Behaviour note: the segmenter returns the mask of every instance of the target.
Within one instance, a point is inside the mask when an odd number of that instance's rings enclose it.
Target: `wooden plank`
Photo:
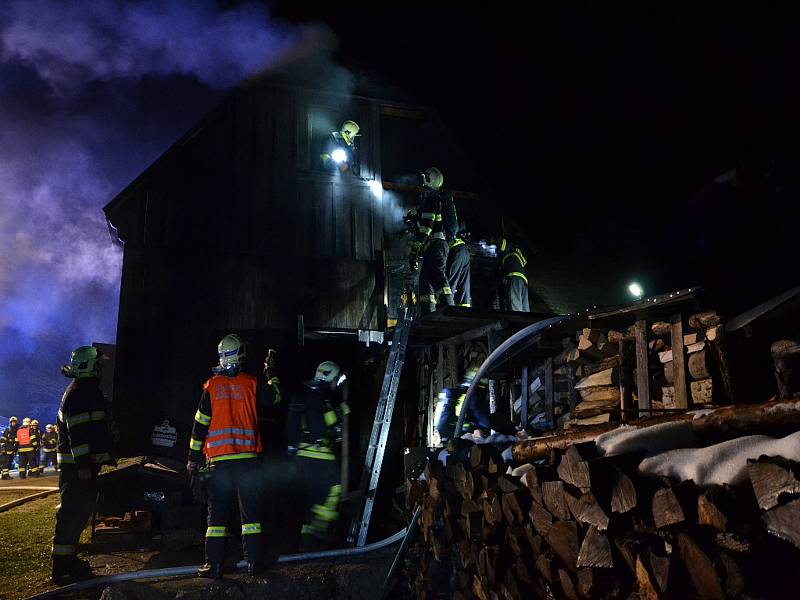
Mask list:
[[[651,402],[649,388],[649,375],[648,358],[647,335],[647,324],[645,319],[636,320],[634,333],[636,349],[636,384],[638,399],[638,406],[640,410],[647,411],[651,408]],[[641,412],[639,417],[649,415],[649,412]]]
[[[573,414],[578,400],[578,393],[575,388],[576,370],[575,364],[571,363],[567,365],[567,375],[569,398],[569,403],[570,413]]]
[[[671,330],[671,340],[673,352],[674,394],[674,404],[675,408],[684,409],[689,407],[689,397],[686,373],[686,363],[685,348],[683,345],[683,326],[681,313],[677,313],[670,316]]]
[[[633,367],[631,345],[629,341],[625,339],[621,339],[618,343],[620,362],[620,378],[619,382],[620,396],[620,406],[622,410],[622,420],[628,420],[630,417],[630,411],[633,407]]]
[[[549,357],[545,362],[544,368],[545,384],[545,405],[546,417],[551,428],[555,430],[555,401],[553,379],[553,358]]]
[[[491,331],[497,331],[503,329],[507,324],[503,321],[496,321],[496,322],[469,330],[460,334],[455,335],[442,341],[442,343],[449,345],[458,345],[478,338],[488,334]]]
[[[455,387],[461,384],[461,381],[457,357],[457,346],[450,344],[444,346],[446,349],[447,360],[446,364],[447,368],[447,378],[449,381],[451,387]]]
[[[529,369],[525,365],[522,369],[520,382],[522,387],[521,392],[520,422],[523,429],[527,429],[528,422],[529,382]]]

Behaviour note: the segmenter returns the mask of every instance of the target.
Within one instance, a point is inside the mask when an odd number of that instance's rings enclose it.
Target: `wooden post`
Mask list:
[[[454,344],[449,344],[446,346],[447,358],[447,372],[451,387],[456,387],[461,384],[459,362],[457,359],[457,346]]]
[[[520,423],[523,429],[527,429],[529,421],[528,420],[529,381],[529,370],[527,366],[523,366],[520,380],[521,384],[521,398],[520,419]]]
[[[630,419],[633,400],[633,367],[631,354],[630,341],[623,338],[618,342],[620,367],[619,368],[620,406],[622,410],[621,417],[623,421]]]
[[[568,398],[570,413],[573,414],[578,401],[578,393],[575,388],[576,378],[576,368],[574,364],[571,363],[567,365],[568,387],[569,398]]]
[[[342,438],[341,449],[341,492],[343,498],[349,493],[349,478],[350,446],[349,440],[350,428],[350,411],[344,413],[342,420],[342,430],[341,434]],[[342,401],[347,404],[349,400],[349,382],[345,381],[342,391]]]
[[[647,335],[647,324],[645,319],[636,321],[635,326],[636,364],[636,384],[638,399],[638,406],[640,410],[647,410],[651,409],[651,402],[649,388],[649,375],[648,358]],[[650,412],[640,412],[639,416],[650,416]]]
[[[545,387],[545,405],[546,417],[550,425],[551,429],[556,429],[555,410],[555,403],[553,377],[553,357],[548,357],[544,365]]]
[[[674,386],[674,400],[675,408],[679,408],[684,409],[689,407],[689,401],[688,384],[686,374],[686,364],[685,349],[683,339],[682,315],[679,313],[670,316],[671,330],[671,344],[673,360]]]

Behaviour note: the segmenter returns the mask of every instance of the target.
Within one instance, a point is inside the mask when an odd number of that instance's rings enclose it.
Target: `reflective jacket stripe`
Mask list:
[[[226,533],[226,526],[208,526],[205,536],[206,538],[213,537],[225,537]]]
[[[243,535],[254,534],[258,534],[262,532],[261,523],[248,523],[243,525],[241,530]]]
[[[199,410],[196,413],[195,417],[195,421],[203,425],[209,425],[211,421],[211,417],[207,415],[206,415]]]
[[[507,278],[513,277],[517,277],[521,278],[526,282],[524,283],[528,284],[528,280],[525,274],[518,272],[511,272],[506,275]]]
[[[211,463],[227,460],[231,460],[253,458],[257,457],[257,453],[245,452],[246,453],[241,453],[225,455],[216,456],[209,459]]]
[[[255,446],[256,442],[252,439],[240,438],[229,438],[218,439],[211,441],[207,441],[206,446],[208,448],[212,448],[230,444],[235,444],[239,446]]]

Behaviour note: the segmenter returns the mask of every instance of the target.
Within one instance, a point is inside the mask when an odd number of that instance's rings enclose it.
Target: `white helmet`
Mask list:
[[[437,167],[430,167],[422,174],[424,186],[434,190],[439,190],[443,184],[443,174]]]
[[[342,125],[340,129],[340,133],[346,143],[350,146],[354,143],[354,139],[359,133],[360,129],[359,125],[355,122],[351,120],[346,120]]]
[[[22,426],[25,427],[29,427],[31,423],[31,421],[29,417],[24,417],[26,418],[23,418]]]
[[[314,376],[314,380],[319,381],[323,381],[327,383],[332,383],[338,380],[341,370],[338,364],[331,361],[325,361],[318,366]]]
[[[30,424],[31,424],[31,426],[37,427],[39,426],[39,422],[37,419],[33,419]]]
[[[218,343],[219,368],[221,371],[230,370],[241,368],[246,357],[246,342],[236,334],[228,334]]]
[[[46,424],[45,429],[48,433],[49,432],[53,430],[53,425],[51,424]]]

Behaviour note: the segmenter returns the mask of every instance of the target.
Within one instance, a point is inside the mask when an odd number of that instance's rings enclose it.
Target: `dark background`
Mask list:
[[[798,227],[796,145],[800,40],[793,30],[793,11],[785,7],[761,4],[692,6],[561,3],[557,6],[482,4],[478,8],[434,3],[389,5],[387,14],[376,16],[376,5],[327,5],[328,10],[299,10],[290,2],[277,2],[274,15],[306,21],[318,19],[333,27],[340,40],[335,59],[356,73],[395,85],[437,110],[455,138],[476,160],[500,201],[539,250],[539,261],[560,263],[554,270],[567,288],[604,270],[612,293],[596,301],[625,300],[626,281],[636,278],[650,294],[701,284],[716,290],[719,304],[733,314],[797,282],[793,243]],[[713,178],[738,166],[740,186],[708,186]],[[536,263],[528,269],[536,277]]]

